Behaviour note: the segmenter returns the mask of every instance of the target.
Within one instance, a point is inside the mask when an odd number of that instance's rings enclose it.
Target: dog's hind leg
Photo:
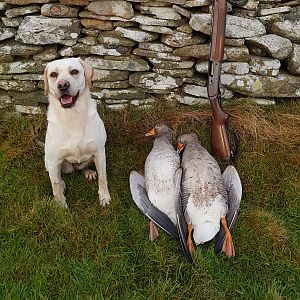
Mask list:
[[[96,171],[91,169],[93,166],[94,162],[93,158],[92,158],[87,161],[77,164],[72,164],[72,167],[76,170],[82,170],[84,177],[89,181],[96,180],[97,176],[97,172]]]
[[[111,199],[109,192],[107,183],[106,166],[105,148],[103,147],[94,157],[94,159],[96,167],[98,173],[99,191],[98,190],[100,203],[103,206],[108,205]]]
[[[65,160],[64,160],[62,164],[61,169],[62,173],[68,174],[74,172],[75,169],[74,168],[73,164]]]
[[[97,176],[97,172],[88,168],[84,168],[86,169],[83,169],[83,173],[85,177],[88,181],[96,180]]]

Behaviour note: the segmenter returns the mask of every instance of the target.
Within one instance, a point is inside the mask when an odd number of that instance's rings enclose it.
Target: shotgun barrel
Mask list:
[[[213,7],[211,27],[212,28],[211,35],[208,72],[208,95],[212,110],[211,140],[212,154],[222,159],[229,160],[231,156],[231,151],[228,138],[226,131],[226,122],[228,117],[227,113],[223,111],[221,104],[220,82],[221,66],[224,55],[224,42],[225,38],[226,16],[227,4],[226,0],[214,0]]]

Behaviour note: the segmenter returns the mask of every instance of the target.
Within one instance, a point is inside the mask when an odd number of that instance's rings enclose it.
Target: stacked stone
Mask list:
[[[94,68],[95,72],[92,95],[99,103],[114,108],[122,108],[128,105],[147,106],[159,99],[176,103],[193,104],[208,102],[206,85],[207,77],[211,16],[209,0],[131,0],[127,1],[117,0],[59,0],[0,0],[0,12],[1,16],[0,31],[0,106],[14,105],[18,111],[28,112],[37,112],[42,103],[48,103],[43,93],[43,71],[47,62],[58,58],[79,56],[88,61]],[[228,6],[224,61],[222,69],[223,98],[228,99],[241,95],[257,98],[271,99],[279,97],[295,98],[300,96],[300,4],[298,0],[233,0]]]

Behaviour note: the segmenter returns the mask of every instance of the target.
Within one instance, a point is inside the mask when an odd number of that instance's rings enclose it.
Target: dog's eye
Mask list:
[[[50,77],[56,78],[58,75],[56,72],[52,72],[50,75]]]
[[[70,72],[72,74],[70,75],[75,75],[79,73],[79,71],[75,69]]]

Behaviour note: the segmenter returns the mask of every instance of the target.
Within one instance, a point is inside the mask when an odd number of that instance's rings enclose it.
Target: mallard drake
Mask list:
[[[233,166],[228,166],[223,174],[217,162],[200,143],[196,134],[184,134],[178,137],[178,152],[183,150],[181,163],[182,171],[182,177],[181,192],[182,194],[181,203],[188,229],[187,236],[180,234],[180,238],[190,253],[194,252],[192,237],[192,229],[193,231],[193,240],[198,245],[206,242],[212,239],[217,235],[215,247],[215,252],[218,253],[222,250],[229,257],[235,256],[235,252],[231,234],[231,229],[237,215],[242,194],[242,188],[239,176],[236,170]],[[179,228],[185,227],[181,220],[178,224]],[[223,225],[220,231],[220,224]]]
[[[133,199],[137,205],[150,220],[149,239],[154,241],[158,236],[158,232],[155,223],[174,238],[178,240],[178,234],[176,226],[176,203],[179,196],[181,175],[180,162],[180,158],[177,152],[172,145],[173,133],[171,129],[163,124],[156,126],[145,135],[148,136],[155,136],[153,147],[146,159],[144,169],[145,177],[134,171],[130,173],[130,188]]]

